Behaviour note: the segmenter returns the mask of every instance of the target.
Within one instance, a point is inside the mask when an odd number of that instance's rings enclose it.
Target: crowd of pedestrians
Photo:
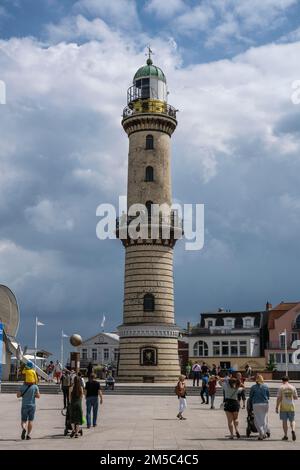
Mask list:
[[[87,370],[88,379],[86,383],[80,371],[76,373],[74,370],[63,369],[58,361],[54,365],[51,360],[47,368],[48,376],[52,375],[61,386],[63,394],[63,409],[66,410],[64,414],[70,426],[71,430],[70,437],[78,438],[82,433],[82,425],[86,422],[88,430],[91,426],[96,427],[97,423],[99,404],[103,405],[103,396],[99,381],[97,381],[92,367]],[[21,440],[26,439],[30,441],[36,409],[36,399],[40,398],[40,394],[38,384],[38,378],[32,362],[28,361],[23,371],[24,378],[24,382],[17,393],[17,398],[22,398],[21,413]],[[84,418],[82,403],[84,397],[86,402],[86,415]]]
[[[241,435],[239,429],[239,414],[240,408],[246,408],[246,402],[247,400],[247,437],[253,428],[258,434],[258,440],[268,439],[271,435],[268,418],[270,394],[269,388],[264,382],[263,376],[259,374],[252,376],[252,370],[250,366],[246,365],[244,373],[236,372],[229,370],[222,370],[214,364],[210,370],[204,361],[202,365],[196,361],[191,368],[190,364],[186,369],[186,375],[181,375],[175,388],[175,392],[179,400],[179,411],[176,417],[182,420],[186,419],[183,414],[187,407],[187,393],[186,380],[192,373],[193,387],[198,386],[200,390],[201,404],[210,405],[210,409],[215,409],[215,399],[217,387],[221,387],[223,398],[221,405],[226,415],[230,439],[240,439]],[[292,441],[296,441],[295,418],[295,405],[294,401],[298,398],[296,388],[290,384],[287,376],[282,377],[282,384],[278,390],[276,406],[276,413],[278,413],[282,423],[284,435],[282,440],[288,440],[288,423],[290,423]],[[254,380],[254,384],[250,388],[248,400],[246,399],[245,380]],[[253,420],[252,428],[249,427],[252,418]]]
[[[230,439],[240,439],[241,435],[239,429],[239,413],[241,408],[247,408],[247,437],[252,432],[257,432],[259,441],[269,438],[271,434],[268,417],[270,403],[270,393],[269,388],[260,374],[254,376],[249,374],[250,367],[246,366],[244,373],[236,372],[232,370],[222,370],[214,364],[210,369],[204,361],[201,365],[197,361],[193,366],[186,370],[187,375],[180,375],[175,391],[179,401],[178,419],[183,420],[187,419],[184,413],[187,408],[187,391],[186,380],[192,373],[193,387],[198,386],[202,404],[210,405],[210,409],[215,410],[215,400],[217,389],[221,387],[223,397],[221,405],[226,416]],[[92,366],[87,369],[86,373],[88,380],[84,380],[81,373],[61,368],[57,360],[57,364],[50,363],[48,367],[49,374],[53,374],[59,384],[63,393],[63,406],[70,424],[71,432],[70,437],[78,438],[82,433],[82,425],[86,422],[87,428],[96,427],[97,423],[99,404],[103,405],[103,394],[99,383],[96,379]],[[30,440],[36,408],[36,399],[40,398],[38,379],[32,362],[28,361],[23,371],[24,381],[16,396],[22,399],[21,414],[21,439]],[[288,377],[284,376],[277,393],[276,410],[282,423],[283,431],[283,441],[288,441],[288,423],[290,425],[292,441],[296,441],[295,416],[295,402],[298,398],[296,388],[289,381]],[[114,386],[114,379],[108,371],[106,379],[106,388]],[[248,400],[246,400],[245,380],[253,380],[249,393]],[[86,405],[86,413],[84,418],[82,402],[85,398]]]

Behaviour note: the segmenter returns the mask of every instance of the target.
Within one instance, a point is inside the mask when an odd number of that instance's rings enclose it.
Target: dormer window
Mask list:
[[[208,328],[215,327],[216,320],[213,318],[206,318],[205,321],[205,327]]]
[[[234,319],[232,318],[225,318],[224,321],[224,326],[228,328],[234,328]]]
[[[254,319],[251,317],[247,317],[243,318],[243,327],[246,328],[253,328],[254,324]]]

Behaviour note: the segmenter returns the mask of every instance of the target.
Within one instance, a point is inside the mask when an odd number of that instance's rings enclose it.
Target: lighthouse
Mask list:
[[[154,65],[151,56],[152,52],[149,47],[149,56],[145,65],[138,69],[134,76],[132,85],[127,91],[127,105],[123,112],[122,126],[129,139],[127,200],[127,212],[123,221],[117,220],[117,235],[121,240],[125,249],[125,262],[123,322],[118,328],[120,339],[118,374],[118,381],[143,382],[161,382],[177,380],[180,372],[178,353],[178,345],[179,329],[175,323],[174,307],[173,253],[176,240],[182,236],[182,224],[176,211],[172,209],[171,170],[171,137],[177,126],[176,109],[167,103],[168,94],[166,76],[160,68]],[[130,225],[136,218],[130,211],[135,204],[143,204],[146,212],[146,228],[141,226],[137,235],[133,236],[130,232]]]

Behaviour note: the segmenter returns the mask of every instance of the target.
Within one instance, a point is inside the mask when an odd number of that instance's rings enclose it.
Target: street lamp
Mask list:
[[[288,330],[284,329],[284,332],[281,333],[280,336],[284,336],[285,340],[284,345],[285,343],[285,372],[287,377],[288,375],[288,360],[287,343],[287,331]]]

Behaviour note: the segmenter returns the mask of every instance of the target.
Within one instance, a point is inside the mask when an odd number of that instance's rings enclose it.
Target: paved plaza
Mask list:
[[[20,436],[20,408],[21,404],[14,394],[0,394],[0,449],[16,450],[21,449],[87,449],[110,450],[116,449],[129,450],[139,449],[150,450],[219,449],[245,449],[249,450],[270,449],[300,449],[300,399],[296,406],[299,423],[298,441],[292,442],[290,438],[288,442],[281,442],[282,434],[281,421],[275,411],[275,397],[270,400],[270,416],[271,438],[264,441],[257,441],[257,434],[253,434],[248,440],[245,436],[246,424],[246,410],[240,410],[240,431],[242,435],[240,440],[229,441],[225,413],[220,407],[221,397],[216,397],[216,410],[211,410],[206,406],[200,404],[201,400],[198,396],[188,397],[187,421],[180,421],[176,419],[177,409],[177,398],[170,396],[111,395],[104,396],[104,403],[100,410],[100,419],[97,427],[87,430],[84,425],[83,437],[78,439],[63,436],[64,426],[64,418],[61,414],[62,400],[62,395],[42,395],[38,401],[36,418],[31,441],[21,441]]]

